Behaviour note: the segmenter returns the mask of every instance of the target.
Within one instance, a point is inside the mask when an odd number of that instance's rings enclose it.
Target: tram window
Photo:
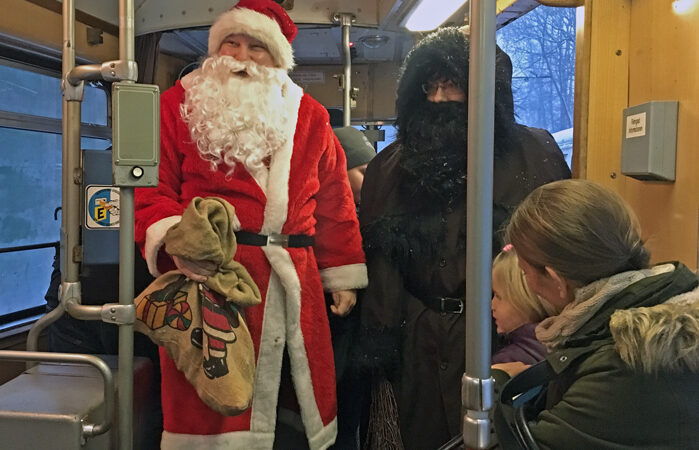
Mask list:
[[[564,8],[540,6],[497,31],[497,44],[511,56],[513,67],[513,78],[512,83],[517,121],[525,125],[546,129],[554,135],[565,156],[569,167],[571,163],[574,91],[576,21],[576,8]]]
[[[382,127],[385,131],[385,137],[384,141],[377,142],[377,153],[382,151],[386,147],[395,141],[397,137],[397,129],[392,125],[385,125]]]
[[[82,104],[81,118],[82,122],[97,125],[107,125],[107,94],[105,89],[102,89],[100,85],[93,86],[87,86],[84,92],[84,96]],[[91,147],[82,147],[85,148],[93,148]]]
[[[381,152],[383,149],[395,141],[397,137],[397,130],[394,125],[390,124],[385,124],[381,126],[381,129],[385,131],[385,137],[383,141],[377,141],[377,153]],[[366,128],[363,126],[355,126],[353,127],[359,130],[362,131]]]
[[[81,149],[100,150],[105,150],[111,148],[111,140],[106,139],[102,139],[90,138],[83,137],[81,140]]]
[[[59,78],[41,73],[37,73],[16,67],[0,64],[0,110],[10,112],[60,119],[62,115],[62,96]],[[105,89],[96,88],[88,85],[84,91],[84,96],[82,104],[82,120],[86,123],[107,126],[107,98]]]
[[[59,74],[41,70],[15,63],[0,62],[0,204],[0,306],[0,329],[10,323],[42,312],[45,306],[44,295],[49,283],[55,250],[53,245],[60,239],[60,215],[54,217],[56,209],[61,205],[61,175],[62,147],[61,128],[62,100]],[[99,86],[86,86],[82,109],[82,122],[93,126],[86,127],[81,140],[83,148],[106,149],[111,145],[108,123],[107,92]]]
[[[0,288],[3,292],[0,304],[0,326],[25,317],[43,312],[46,304],[44,297],[49,284],[55,250],[51,248],[44,248],[17,252],[0,254],[0,268],[3,274],[0,280]]]
[[[15,67],[0,65],[0,110],[11,112],[61,119],[62,110],[62,100],[60,86],[60,79],[40,73],[36,73]]]

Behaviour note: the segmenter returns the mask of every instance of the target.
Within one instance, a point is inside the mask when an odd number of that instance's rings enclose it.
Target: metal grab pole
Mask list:
[[[343,126],[349,126],[351,121],[351,59],[350,38],[351,17],[347,14],[341,14],[342,30],[342,39],[343,45],[344,67],[343,114]]]
[[[133,446],[133,368],[134,328],[132,323],[119,325],[118,376],[118,392],[119,444],[121,450],[131,450]],[[134,297],[134,265],[135,261],[134,246],[134,187],[120,186],[120,193],[119,262],[119,305],[132,305]],[[135,58],[134,0],[119,0],[119,59],[129,65]],[[125,82],[136,82],[134,78]]]
[[[63,54],[62,58],[63,84],[64,95],[63,100],[62,143],[63,148],[62,157],[63,170],[62,175],[62,201],[61,250],[60,269],[63,283],[77,283],[79,279],[80,245],[80,173],[81,167],[80,138],[81,107],[83,82],[72,85],[65,80],[67,76],[75,66],[75,9],[74,0],[63,0]]]
[[[63,31],[62,62],[62,91],[62,207],[60,239],[60,261],[61,285],[58,297],[77,295],[80,302],[79,262],[82,258],[80,240],[80,201],[81,165],[80,140],[81,106],[84,85],[82,81],[72,84],[67,81],[68,75],[75,67],[75,9],[74,0],[64,0],[62,7]],[[40,319],[30,330],[26,345],[27,351],[34,352],[38,351],[38,341],[40,333],[46,327],[60,318],[66,310],[59,303],[59,307]],[[28,361],[27,368],[35,365],[35,361]]]
[[[490,305],[491,285],[492,232],[494,96],[495,68],[495,22],[496,0],[470,0],[470,36],[468,112],[467,224],[466,279],[466,370],[462,384],[462,408],[466,413],[463,426],[463,438],[467,448],[483,449],[489,447],[490,433],[490,421],[487,413],[493,406],[493,385],[490,377],[491,319]]]
[[[333,19],[341,24],[342,28],[342,40],[344,64],[343,87],[343,126],[349,126],[351,122],[351,96],[352,92],[351,73],[350,31],[352,22],[356,19],[352,13],[339,13],[334,15]]]
[[[118,374],[119,434],[120,450],[131,450],[133,446],[133,421],[132,417],[133,391],[133,362],[134,340],[134,328],[132,323],[119,325]],[[134,263],[135,259],[134,250],[134,188],[120,187],[120,211],[121,215],[119,237],[119,305],[133,305],[134,293]]]

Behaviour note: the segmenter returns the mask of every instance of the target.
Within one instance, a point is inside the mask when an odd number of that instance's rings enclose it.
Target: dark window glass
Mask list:
[[[34,250],[8,253],[0,253],[0,270],[3,274],[0,278],[0,325],[7,321],[2,319],[15,312],[46,304],[44,297],[49,284],[55,250],[54,247]]]
[[[62,114],[62,96],[60,88],[60,79],[56,77],[8,66],[0,65],[0,110],[19,113],[60,119]]]
[[[0,64],[0,110],[19,113],[59,119],[62,117],[62,93],[60,87],[60,79],[46,74],[34,72]],[[107,98],[106,91],[97,86],[85,85],[82,107],[82,122],[87,123],[107,126]]]
[[[0,145],[2,156],[0,160],[0,247],[8,247],[58,241],[61,222],[54,221],[54,210],[61,205],[61,135],[5,128],[0,128]],[[5,292],[0,289],[0,297]]]
[[[107,92],[99,86],[86,86],[82,103],[81,120],[84,123],[107,126]]]
[[[0,64],[0,111],[8,120],[0,125],[0,249],[8,250],[15,247],[45,245],[57,242],[60,238],[60,216],[55,214],[61,203],[62,139],[59,133],[62,113],[62,97],[58,75],[38,72],[15,65]],[[0,253],[0,325],[35,314],[45,305],[44,297],[50,278],[55,248],[27,249]],[[106,91],[98,84],[85,87],[81,115],[83,123],[106,127],[108,119],[107,110],[108,100]],[[82,148],[103,150],[110,147],[111,140],[82,137],[81,142]],[[99,134],[108,136],[108,129],[103,127]],[[37,122],[30,116],[37,116]]]
[[[105,150],[111,148],[111,140],[92,138],[86,138],[84,136],[81,140],[81,148],[84,150]]]

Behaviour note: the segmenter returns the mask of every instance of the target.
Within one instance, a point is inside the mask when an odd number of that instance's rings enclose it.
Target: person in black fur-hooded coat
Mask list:
[[[465,203],[467,130],[468,38],[457,28],[444,28],[424,38],[408,55],[401,70],[396,103],[398,139],[374,158],[368,167],[362,191],[360,218],[369,274],[369,285],[361,298],[361,330],[356,364],[374,381],[367,448],[401,448],[400,440],[405,449],[436,449],[460,432],[460,382],[464,369],[464,320],[463,316],[466,207]],[[551,181],[571,177],[560,149],[547,131],[525,127],[515,122],[511,83],[512,66],[509,57],[498,47],[496,61],[494,194],[493,212],[494,250],[502,247],[498,231],[520,201],[534,188]],[[389,432],[397,417],[385,411],[387,389],[375,389],[388,379],[396,401],[400,434]]]

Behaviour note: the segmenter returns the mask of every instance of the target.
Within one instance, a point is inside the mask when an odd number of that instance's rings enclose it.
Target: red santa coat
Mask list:
[[[278,246],[238,246],[235,259],[244,265],[258,285],[263,299],[261,304],[246,310],[245,315],[257,355],[257,366],[252,407],[241,416],[223,417],[205,406],[192,387],[161,349],[163,415],[164,419],[163,448],[251,449],[272,448],[283,352],[286,345],[290,357],[292,377],[311,449],[326,448],[334,442],[336,431],[336,405],[334,364],[323,290],[329,292],[366,287],[367,277],[354,203],[347,179],[344,153],[330,127],[326,110],[289,80],[285,88],[287,103],[281,113],[290,118],[288,143],[271,157],[269,168],[252,175],[239,163],[232,175],[226,176],[227,166],[212,172],[209,163],[201,159],[180,114],[180,106],[184,100],[185,90],[180,82],[161,95],[161,143],[160,182],[157,188],[136,189],[136,238],[154,275],[174,267],[161,248],[166,230],[178,221],[186,205],[195,197],[219,196],[235,206],[241,230],[262,233],[306,234],[315,236],[314,248],[285,248]]]

